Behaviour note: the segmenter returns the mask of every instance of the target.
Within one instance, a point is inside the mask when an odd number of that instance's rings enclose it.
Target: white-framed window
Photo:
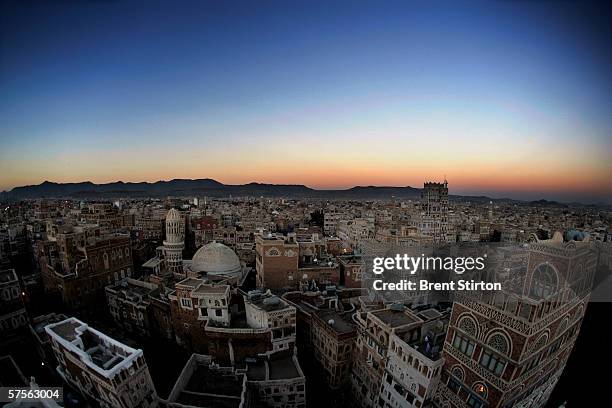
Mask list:
[[[192,309],[192,300],[188,298],[181,298],[181,307],[189,309]]]

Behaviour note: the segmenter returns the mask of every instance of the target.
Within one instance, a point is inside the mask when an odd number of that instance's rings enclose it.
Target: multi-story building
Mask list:
[[[214,357],[216,361],[233,364],[253,356],[270,354],[280,351],[294,350],[295,341],[295,329],[296,323],[295,308],[283,300],[269,293],[255,291],[243,296],[227,284],[212,284],[203,279],[187,278],[175,284],[175,292],[169,295],[171,307],[171,318],[177,342],[188,349],[197,352],[205,352]]]
[[[106,287],[106,295],[109,311],[116,324],[128,332],[142,336],[149,336],[152,334],[149,314],[151,301],[150,299],[158,290],[156,285],[143,281],[127,278]]]
[[[324,212],[324,219],[323,230],[326,236],[333,236],[337,235],[337,230],[338,222],[341,220],[342,216],[340,213],[334,212]]]
[[[272,347],[270,352],[293,350],[295,345],[296,335],[296,309],[280,298],[269,293],[262,293],[257,290],[248,294],[244,304],[245,308],[247,325],[255,329],[260,329],[269,330]]]
[[[61,261],[54,264],[49,263],[52,259],[47,259],[44,252],[41,260],[43,267],[42,275],[46,291],[52,293],[59,293],[64,304],[70,308],[92,311],[97,310],[105,305],[105,293],[104,289],[107,285],[132,276],[133,266],[129,237],[113,236],[90,239],[88,243],[84,242],[78,243],[71,240],[70,244],[60,245],[59,249]],[[53,250],[49,254],[54,254]]]
[[[28,318],[25,307],[19,281],[16,273],[14,269],[0,271],[0,343],[11,341],[16,339],[20,331],[28,325]]]
[[[387,408],[396,407],[403,407],[407,408],[431,406],[432,401],[439,383],[444,363],[441,352],[447,327],[444,315],[435,309],[428,309],[417,314],[424,322],[421,328],[420,334],[416,339],[408,333],[391,335],[388,349],[386,366],[379,397],[379,406]]]
[[[50,339],[45,329],[46,326],[66,320],[67,316],[56,313],[50,313],[50,314],[38,316],[32,319],[32,322],[30,326],[30,331],[34,340],[34,343],[39,356],[43,362],[52,366],[56,366],[57,364]]]
[[[70,318],[61,322],[50,324],[45,329],[51,339],[53,348],[58,364],[57,371],[63,379],[90,399],[97,406],[105,408],[145,408],[158,406],[157,396],[142,350],[134,349],[107,336],[75,318]]]
[[[430,238],[435,242],[445,242],[449,240],[448,233],[448,215],[449,211],[448,202],[448,184],[446,180],[443,183],[425,182],[421,197],[421,210],[420,217],[417,218],[418,221],[417,226],[422,234]]]
[[[508,282],[502,292],[467,295],[459,294],[454,305],[444,348],[446,362],[438,399],[441,404],[449,404],[454,407],[541,407],[545,405],[566,363],[575,342],[589,298],[595,268],[594,264],[595,258],[590,252],[588,242],[563,242],[559,233],[553,240],[531,243],[527,253],[526,271],[514,274],[518,278]]]
[[[211,356],[199,354],[192,354],[177,380],[165,404],[169,408],[196,408],[227,407],[244,408],[253,407],[246,384],[247,378],[246,373],[237,371],[233,366],[223,367],[216,364]]]
[[[365,269],[365,262],[361,256],[351,255],[346,255],[337,257],[340,269],[340,285],[349,288],[360,288],[363,284]]]
[[[246,371],[247,377],[247,387],[252,395],[253,406],[259,407],[280,408],[306,408],[306,379],[299,364],[297,357],[294,353],[281,352],[258,359],[254,362],[248,362]]]
[[[300,278],[298,275],[298,265],[299,247],[294,235],[286,237],[268,234],[270,235],[258,235],[256,238],[256,256],[257,286],[273,289],[278,289],[288,287],[293,287]]]
[[[354,323],[350,320],[350,316],[343,314],[332,308],[322,309],[312,312],[312,326],[311,331],[313,350],[313,355],[323,369],[326,382],[331,389],[337,389],[346,384],[350,379],[350,372],[352,359],[357,333]]]
[[[430,403],[436,389],[442,371],[443,361],[440,356],[440,352],[445,333],[447,316],[434,309],[429,309],[416,313],[399,304],[394,304],[387,308],[356,314],[359,333],[356,346],[351,378],[356,403],[364,407],[422,407]]]
[[[188,361],[176,382],[167,400],[162,402],[169,408],[200,408],[219,407],[252,408],[305,408],[306,404],[305,391],[305,379],[296,357],[290,354],[286,354],[252,359],[244,366],[240,368],[233,365],[222,366],[210,355],[193,354]]]

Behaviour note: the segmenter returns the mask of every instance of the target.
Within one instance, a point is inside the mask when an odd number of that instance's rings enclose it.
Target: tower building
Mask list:
[[[431,238],[435,242],[446,242],[448,229],[448,184],[446,180],[443,183],[425,182],[421,197],[421,213],[420,222],[418,226],[422,233],[426,236]]]
[[[183,266],[182,252],[184,248],[185,228],[185,223],[179,211],[173,208],[168,211],[166,218],[166,238],[164,241],[164,254],[167,270],[175,275],[179,277],[184,277]]]
[[[436,404],[443,407],[503,407],[544,407],[564,368],[578,335],[590,293],[595,267],[587,242],[564,242],[558,238],[532,244],[528,250],[525,273],[506,289],[495,294],[485,292],[475,296],[457,293],[444,346],[445,363],[441,386],[436,397]]]

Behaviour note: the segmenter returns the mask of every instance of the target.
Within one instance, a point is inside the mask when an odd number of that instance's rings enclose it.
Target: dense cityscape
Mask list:
[[[107,199],[69,196],[6,201],[0,212],[1,365],[0,384],[5,387],[64,387],[63,401],[11,402],[7,407],[259,407],[359,406],[364,407],[545,407],[578,338],[592,288],[609,276],[612,263],[612,210],[603,206],[458,198],[449,197],[447,180],[425,183],[418,199],[389,198],[372,200],[220,196],[115,197]],[[464,243],[500,247],[497,265],[511,278],[521,276],[521,283],[482,295],[451,294],[443,301],[423,292],[393,298],[371,289],[371,254],[429,248],[435,251]],[[500,274],[492,265],[487,273]]]
[[[356,1],[72,0],[68,1],[2,0],[0,8],[0,408],[574,408],[610,406],[607,369],[612,363],[607,333],[612,307],[612,2],[598,1],[364,0]]]

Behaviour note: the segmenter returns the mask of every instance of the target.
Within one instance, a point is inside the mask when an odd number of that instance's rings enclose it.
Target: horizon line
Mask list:
[[[117,180],[105,182],[94,182],[90,180],[76,181],[58,181],[44,180],[36,184],[27,184],[13,187],[8,190],[0,190],[0,193],[9,194],[18,188],[24,188],[40,186],[46,183],[60,185],[78,184],[89,183],[95,185],[106,185],[119,183],[128,184],[153,184],[163,182],[209,180],[220,184],[224,186],[244,186],[252,184],[257,184],[273,186],[301,186],[316,191],[346,191],[356,188],[409,188],[423,190],[424,186],[416,187],[408,184],[404,185],[387,185],[365,184],[357,184],[350,186],[324,187],[314,187],[306,184],[298,183],[274,183],[258,181],[251,181],[244,183],[228,184],[213,178],[208,177],[196,178],[178,178],[161,179],[153,181],[144,180],[138,181],[131,181]],[[606,205],[611,205],[612,201],[606,200],[606,197],[600,197],[596,200],[582,201],[575,199],[571,200],[556,198],[544,198],[541,194],[540,198],[513,198],[511,193],[519,194],[523,193],[532,192],[530,190],[520,191],[494,191],[494,190],[475,192],[455,192],[451,193],[449,187],[449,196],[478,197],[483,197],[495,200],[508,200],[524,202],[534,202],[541,201],[556,202],[560,204]],[[443,181],[435,181],[427,180],[423,181],[423,185],[426,183],[440,183],[449,182],[445,176]],[[561,194],[566,193],[571,193],[571,191],[562,191]]]

